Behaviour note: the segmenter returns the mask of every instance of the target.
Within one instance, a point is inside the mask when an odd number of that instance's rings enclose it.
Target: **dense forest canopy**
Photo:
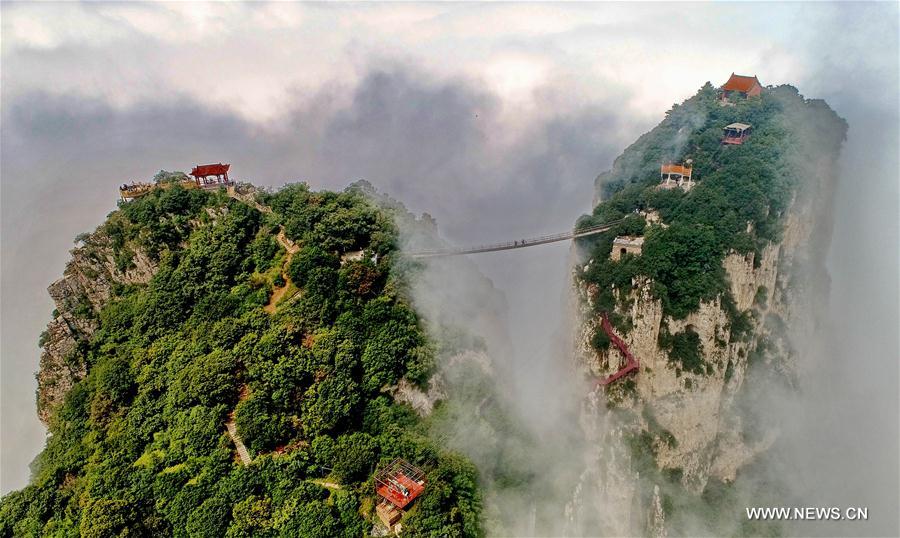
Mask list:
[[[428,487],[403,520],[404,532],[412,536],[469,536],[481,534],[481,500],[474,466],[462,456],[444,450],[429,437],[428,424],[409,407],[397,403],[384,390],[402,378],[423,386],[434,371],[434,351],[404,293],[406,271],[398,261],[394,208],[379,206],[356,187],[340,193],[311,191],[302,183],[271,193],[257,193],[255,204],[232,199],[224,192],[182,188],[171,174],[156,177],[173,185],[122,205],[98,230],[112,241],[119,270],[127,269],[139,249],[159,265],[148,285],[117,285],[110,302],[98,313],[87,307],[81,314],[95,318],[97,330],[79,345],[71,361],[87,364],[87,376],[73,387],[52,417],[46,449],[34,460],[32,484],[5,497],[0,505],[0,536],[362,536],[372,528],[374,501],[373,472],[399,456],[426,469]],[[253,460],[243,465],[225,426],[232,419]],[[271,313],[264,310],[276,288],[291,287]],[[291,258],[276,238],[280,232],[298,248]],[[363,251],[362,255],[341,258],[351,251]]]
[[[613,311],[617,301],[626,301],[634,279],[643,277],[652,281],[652,295],[661,300],[664,313],[682,319],[699,307],[700,302],[721,297],[731,319],[731,335],[738,339],[748,328],[748,322],[733,307],[722,262],[727,253],[752,254],[757,263],[764,246],[780,239],[784,217],[798,189],[798,146],[815,143],[823,154],[837,154],[846,134],[847,125],[821,100],[805,100],[793,86],[766,88],[760,96],[734,100],[726,107],[719,102],[717,90],[707,83],[697,94],[671,109],[659,125],[641,137],[616,160],[612,170],[596,178],[602,200],[591,213],[578,220],[579,228],[625,218],[624,222],[603,234],[578,240],[593,261],[579,276],[586,282],[598,285],[599,295],[594,307],[599,311]],[[686,192],[680,188],[659,189],[661,164],[686,162],[692,160],[694,187]],[[615,236],[645,236],[641,256],[627,255],[612,261],[609,256]],[[752,125],[752,135],[741,145],[722,145],[723,128],[735,121]],[[655,212],[660,222],[648,224],[646,215]],[[598,345],[607,345],[602,337],[596,338]]]

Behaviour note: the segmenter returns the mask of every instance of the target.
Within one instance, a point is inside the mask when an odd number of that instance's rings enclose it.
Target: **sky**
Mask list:
[[[886,312],[867,328],[880,354],[896,359],[897,245],[898,4],[760,3],[397,4],[183,3],[2,3],[0,117],[0,268],[2,280],[0,331],[0,492],[22,487],[28,480],[28,465],[43,445],[45,433],[35,414],[37,340],[53,308],[45,287],[61,275],[75,234],[95,228],[115,206],[117,184],[152,177],[157,170],[185,170],[200,162],[231,162],[233,177],[272,187],[303,179],[316,188],[340,188],[364,178],[413,210],[433,215],[447,240],[460,244],[509,239],[565,230],[591,206],[594,179],[632,141],[707,81],[720,86],[732,72],[758,75],[763,84],[792,83],[807,97],[824,98],[849,122],[848,161],[867,168],[871,177],[848,171],[835,216],[835,236],[851,249],[832,252],[836,297],[864,316],[866,301],[878,301]],[[546,298],[565,295],[565,246],[484,256],[475,262],[507,296],[512,336],[538,338],[547,321],[530,313],[546,308]],[[877,403],[896,407],[897,367],[875,393],[855,384],[864,394],[892,396]],[[862,265],[841,263],[848,259],[873,263],[879,270],[860,275]]]

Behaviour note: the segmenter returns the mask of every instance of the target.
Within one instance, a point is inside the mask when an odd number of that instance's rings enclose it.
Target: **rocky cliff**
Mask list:
[[[168,208],[160,206],[140,210],[141,214],[129,214],[123,209],[110,214],[107,221],[92,232],[79,235],[62,277],[48,286],[48,292],[56,306],[53,316],[39,342],[43,350],[38,373],[37,406],[39,419],[48,426],[52,413],[62,402],[66,394],[78,380],[84,378],[87,372],[84,349],[78,348],[85,345],[98,326],[100,312],[113,298],[130,287],[146,285],[158,270],[161,252],[180,246],[192,231],[203,225],[218,222],[227,211],[222,198],[214,207],[195,208],[199,211],[190,217],[184,215],[172,216],[165,212],[177,207],[178,201]],[[242,200],[253,202],[254,186],[242,184],[229,190],[229,195]],[[158,181],[179,181],[184,175],[162,171],[154,179]],[[153,220],[159,228],[154,230],[136,224],[133,219]]]
[[[157,270],[157,264],[137,244],[127,244],[131,257],[128,263],[117,262],[117,253],[112,240],[102,227],[79,240],[80,245],[71,251],[71,259],[67,264],[62,277],[48,286],[48,291],[56,306],[53,317],[41,338],[42,352],[39,371],[37,375],[38,385],[37,395],[38,415],[42,422],[49,424],[50,417],[74,383],[86,376],[87,366],[76,351],[80,343],[86,341],[98,326],[97,315],[110,299],[116,286],[146,284]]]
[[[830,239],[832,195],[839,177],[834,140],[822,144],[814,135],[830,121],[838,133],[836,147],[843,134],[842,123],[822,104],[788,99],[774,119],[786,134],[781,143],[787,145],[775,161],[792,176],[785,210],[778,215],[778,233],[761,242],[749,220],[745,232],[757,239],[754,250],[725,249],[718,262],[724,274],[725,288],[702,298],[686,316],[667,313],[665,300],[672,300],[672,294],[662,297],[649,270],[637,270],[628,284],[614,283],[607,289],[582,277],[609,251],[595,245],[577,264],[575,283],[583,321],[576,335],[578,361],[591,378],[602,379],[618,370],[625,359],[614,346],[595,345],[603,311],[617,318],[616,329],[641,364],[638,373],[598,389],[592,402],[584,406],[582,425],[599,447],[591,468],[583,478],[582,487],[597,489],[598,509],[610,514],[604,531],[615,535],[685,533],[684,521],[674,526],[667,521],[675,496],[706,498],[710,483],[730,485],[747,465],[771,447],[779,434],[777,420],[761,420],[758,399],[766,399],[772,385],[792,390],[799,383],[796,356],[804,341],[814,335],[819,313],[827,300],[828,278],[824,263]],[[688,335],[696,347],[699,362],[690,366],[677,358],[673,335]],[[638,209],[649,229],[669,226],[648,203]],[[604,292],[613,294],[614,306],[600,304]],[[680,157],[688,158],[703,151],[686,147]],[[703,521],[697,529],[707,532],[713,529]],[[741,180],[725,177],[724,186]],[[718,165],[712,158],[711,171]]]

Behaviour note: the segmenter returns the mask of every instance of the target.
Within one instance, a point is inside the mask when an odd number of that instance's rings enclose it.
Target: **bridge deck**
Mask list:
[[[593,235],[607,231],[623,220],[619,220],[586,228],[521,240],[467,247],[453,247],[440,249],[416,251],[408,254],[414,258],[424,258],[462,255],[525,248],[555,242]]]

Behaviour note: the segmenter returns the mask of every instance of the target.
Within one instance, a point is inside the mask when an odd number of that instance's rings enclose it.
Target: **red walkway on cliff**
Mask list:
[[[607,335],[612,343],[623,355],[626,359],[626,365],[615,373],[603,380],[600,380],[596,383],[601,386],[605,386],[634,371],[639,368],[639,362],[630,351],[624,341],[614,332],[610,323],[606,311],[602,315],[601,327]]]

